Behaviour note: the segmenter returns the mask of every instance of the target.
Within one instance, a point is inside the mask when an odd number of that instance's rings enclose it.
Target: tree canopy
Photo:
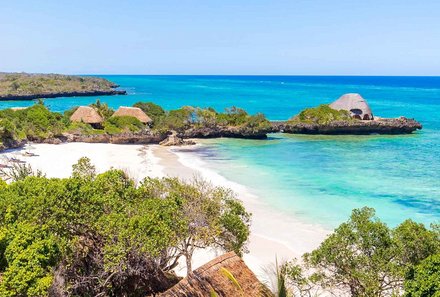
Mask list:
[[[96,175],[94,167],[87,158],[82,158],[73,168],[72,177],[62,179],[39,176],[27,176],[9,184],[2,183],[0,194],[0,296],[62,296],[66,295],[85,296],[143,296],[165,290],[178,281],[171,271],[181,257],[186,257],[190,270],[192,252],[199,248],[214,247],[229,251],[244,252],[249,233],[250,216],[229,190],[213,186],[199,180],[187,183],[175,178],[155,179],[147,178],[138,186],[121,170],[112,170]]]
[[[431,229],[411,220],[406,220],[395,228],[390,228],[376,217],[374,209],[366,208],[353,210],[350,219],[339,226],[321,244],[317,249],[303,256],[305,268],[293,261],[285,265],[287,279],[297,296],[310,296],[310,292],[320,289],[336,292],[347,292],[352,296],[404,296],[435,296],[425,293],[434,291],[438,288],[439,278],[438,269],[433,269],[440,253],[440,233],[434,224]],[[311,272],[308,276],[306,271]]]

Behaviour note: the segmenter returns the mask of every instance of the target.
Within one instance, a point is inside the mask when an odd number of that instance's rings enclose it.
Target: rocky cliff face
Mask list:
[[[260,130],[248,128],[236,127],[230,127],[218,126],[216,127],[211,127],[191,128],[177,134],[178,137],[184,138],[217,138],[224,137],[235,138],[258,139],[263,139],[267,138],[267,133],[271,132],[271,130]]]
[[[217,296],[221,297],[248,296],[274,296],[263,284],[259,282],[255,275],[235,253],[230,252],[211,261],[197,269],[191,274],[182,280],[173,287],[158,296],[163,297],[192,297]]]
[[[128,93],[124,90],[110,90],[106,91],[83,91],[63,92],[41,93],[32,94],[14,95],[0,95],[0,100],[32,100],[42,98],[47,98],[70,97],[76,97],[95,96],[118,95],[125,95]]]
[[[355,135],[382,134],[409,134],[417,130],[422,129],[422,125],[413,119],[408,119],[404,117],[391,119],[383,119],[368,121],[335,121],[328,124],[315,124],[288,122],[273,122],[272,124],[274,132],[281,132],[293,134],[317,134],[338,135],[342,135],[346,134]]]
[[[125,144],[157,144],[162,141],[166,138],[166,134],[154,134],[147,132],[143,132],[141,133],[122,133],[113,135],[107,134],[85,135],[71,134],[67,134],[65,141],[70,142],[102,143]]]

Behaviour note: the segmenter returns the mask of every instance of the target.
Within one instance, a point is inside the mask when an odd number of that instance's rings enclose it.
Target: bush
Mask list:
[[[311,288],[310,283],[316,284],[320,288],[345,292],[349,292],[351,296],[400,296],[404,289],[403,284],[409,275],[413,274],[412,280],[407,281],[407,288],[416,289],[415,280],[417,284],[424,279],[430,282],[429,275],[438,275],[438,271],[432,270],[430,265],[434,265],[438,259],[431,263],[419,264],[440,252],[440,235],[435,228],[429,229],[422,224],[418,224],[410,220],[404,222],[392,230],[376,217],[374,209],[365,207],[353,210],[349,220],[335,229],[317,249],[304,255],[304,260],[308,267],[312,268],[315,272],[308,278],[300,277],[296,274],[291,281],[302,290],[304,288]],[[297,273],[299,271],[297,266],[292,266]],[[409,295],[413,296],[433,296],[431,295]],[[411,273],[415,269],[415,273]]]
[[[346,110],[335,110],[331,108],[326,104],[322,104],[317,107],[313,108],[309,108],[302,111],[296,116],[289,121],[293,123],[321,124],[328,124],[335,121],[355,121]]]
[[[410,297],[430,297],[428,296],[439,297],[440,295],[440,254],[436,254],[429,257],[424,260],[418,265],[415,268],[408,276],[405,282],[405,296]]]
[[[38,104],[24,109],[13,111],[9,109],[0,111],[0,120],[3,124],[3,128],[2,137],[12,140],[18,140],[26,138],[30,140],[41,139],[60,135],[66,127],[66,125],[63,121],[63,116],[58,113],[51,112],[42,104]]]
[[[123,131],[137,132],[143,129],[144,125],[137,118],[130,116],[117,116],[109,118],[104,124],[105,128],[115,129],[112,127],[115,127]]]
[[[137,107],[144,111],[153,121],[153,124],[159,122],[166,114],[165,110],[160,106],[151,102],[138,102],[134,104],[134,107]]]
[[[200,181],[186,183],[176,179],[146,179],[138,186],[121,170],[112,170],[96,175],[94,167],[87,158],[82,158],[73,168],[73,177],[63,179],[29,176],[9,184],[0,181],[0,296],[149,296],[166,290],[176,282],[168,277],[168,272],[175,267],[178,259],[185,255],[190,264],[192,253],[199,248],[218,247],[227,250],[243,251],[249,234],[249,215],[229,190],[215,187]]]

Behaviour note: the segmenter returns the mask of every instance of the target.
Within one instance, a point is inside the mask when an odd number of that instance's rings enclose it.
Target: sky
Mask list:
[[[0,72],[30,72],[78,74],[174,74],[293,75],[440,75],[440,0],[407,1],[403,0],[255,0],[251,1],[245,0],[108,0],[104,1],[90,0],[38,0],[0,0]]]

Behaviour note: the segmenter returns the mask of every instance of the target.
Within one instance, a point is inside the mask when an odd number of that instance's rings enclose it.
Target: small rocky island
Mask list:
[[[287,121],[277,122],[272,122],[273,131],[275,131],[293,134],[308,134],[349,135],[388,134],[408,134],[420,129],[422,129],[422,125],[414,119],[409,119],[404,117],[394,118],[383,118],[373,115],[371,108],[362,96],[354,93],[342,95],[338,100],[328,105],[324,104],[314,108],[305,109],[300,113]]]
[[[30,100],[42,98],[85,96],[121,95],[125,95],[127,91],[121,90],[116,90],[119,86],[108,80],[101,78],[54,74],[39,74],[17,73],[0,73],[0,100]]]

